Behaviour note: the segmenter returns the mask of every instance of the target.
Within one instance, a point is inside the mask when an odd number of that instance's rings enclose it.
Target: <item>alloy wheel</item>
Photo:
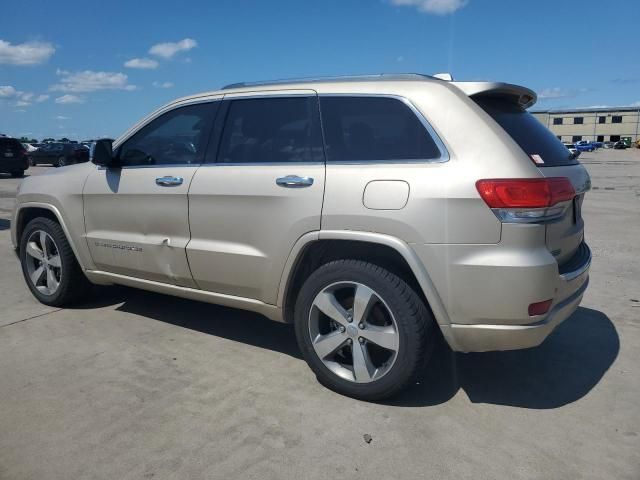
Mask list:
[[[25,259],[29,280],[38,291],[49,296],[53,295],[58,291],[62,276],[62,266],[58,248],[52,237],[46,232],[42,230],[36,230],[30,235],[26,245],[26,252]]]
[[[339,282],[326,287],[314,298],[309,315],[309,335],[316,354],[327,368],[343,379],[357,383],[367,383],[381,379],[392,367],[398,355],[400,339],[397,323],[389,307],[375,291],[363,284],[355,282]]]

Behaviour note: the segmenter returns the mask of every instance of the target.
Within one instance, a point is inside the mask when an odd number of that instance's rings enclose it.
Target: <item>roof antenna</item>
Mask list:
[[[434,74],[433,77],[436,78],[446,81],[452,81],[454,80],[452,75],[449,73],[436,73],[438,74]]]

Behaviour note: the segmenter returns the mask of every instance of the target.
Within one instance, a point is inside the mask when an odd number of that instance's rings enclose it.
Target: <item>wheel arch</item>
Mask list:
[[[51,204],[38,202],[29,202],[20,204],[16,208],[14,218],[15,226],[12,230],[12,241],[17,250],[20,244],[20,240],[25,227],[32,220],[39,217],[43,217],[48,218],[56,222],[60,225],[79,264],[84,271],[85,268],[73,237],[70,233],[65,221],[58,208]]]
[[[294,246],[286,263],[280,283],[277,304],[281,309],[284,322],[292,323],[292,310],[297,292],[308,273],[323,264],[341,258],[354,258],[366,260],[388,269],[401,276],[416,289],[431,310],[444,335],[448,337],[448,328],[450,321],[441,299],[426,268],[408,244],[397,238],[388,235],[369,232],[345,231],[320,231],[307,234],[300,238]]]

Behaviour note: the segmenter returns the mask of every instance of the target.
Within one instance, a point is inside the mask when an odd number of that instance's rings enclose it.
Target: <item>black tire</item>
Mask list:
[[[62,156],[59,156],[54,164],[54,167],[61,167],[65,166],[69,164],[67,161],[66,157]]]
[[[16,170],[18,171],[13,171],[11,172],[11,176],[14,178],[20,178],[24,177],[24,171],[22,170]]]
[[[28,223],[21,236],[19,253],[23,274],[28,287],[39,302],[49,306],[60,307],[71,305],[85,298],[91,287],[91,283],[87,279],[78,263],[62,228],[58,223],[47,218],[38,217]],[[31,235],[38,230],[46,232],[54,241],[60,258],[61,268],[60,282],[56,291],[51,295],[47,295],[35,288],[29,276],[27,267],[26,252],[27,243]]]
[[[407,283],[397,276],[374,264],[356,260],[337,260],[324,265],[311,274],[302,287],[297,299],[294,312],[294,318],[297,341],[305,359],[321,384],[338,393],[351,397],[368,401],[377,401],[393,396],[416,381],[423,371],[436,339],[435,323],[430,312],[422,300]],[[355,282],[360,283],[374,290],[385,303],[395,318],[399,335],[399,346],[396,359],[391,368],[380,378],[367,383],[357,383],[343,378],[332,372],[323,362],[315,352],[309,332],[310,313],[315,297],[327,287],[340,282]]]

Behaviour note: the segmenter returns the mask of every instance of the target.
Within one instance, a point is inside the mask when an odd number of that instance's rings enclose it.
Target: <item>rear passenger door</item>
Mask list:
[[[287,258],[295,242],[306,233],[320,229],[325,173],[317,96],[315,92],[296,90],[268,96],[242,95],[226,95],[214,129],[213,150],[208,152],[207,157],[216,161],[203,165],[195,174],[189,193],[189,213],[191,236],[187,249],[188,258],[194,280],[201,289],[275,304],[280,278]]]

